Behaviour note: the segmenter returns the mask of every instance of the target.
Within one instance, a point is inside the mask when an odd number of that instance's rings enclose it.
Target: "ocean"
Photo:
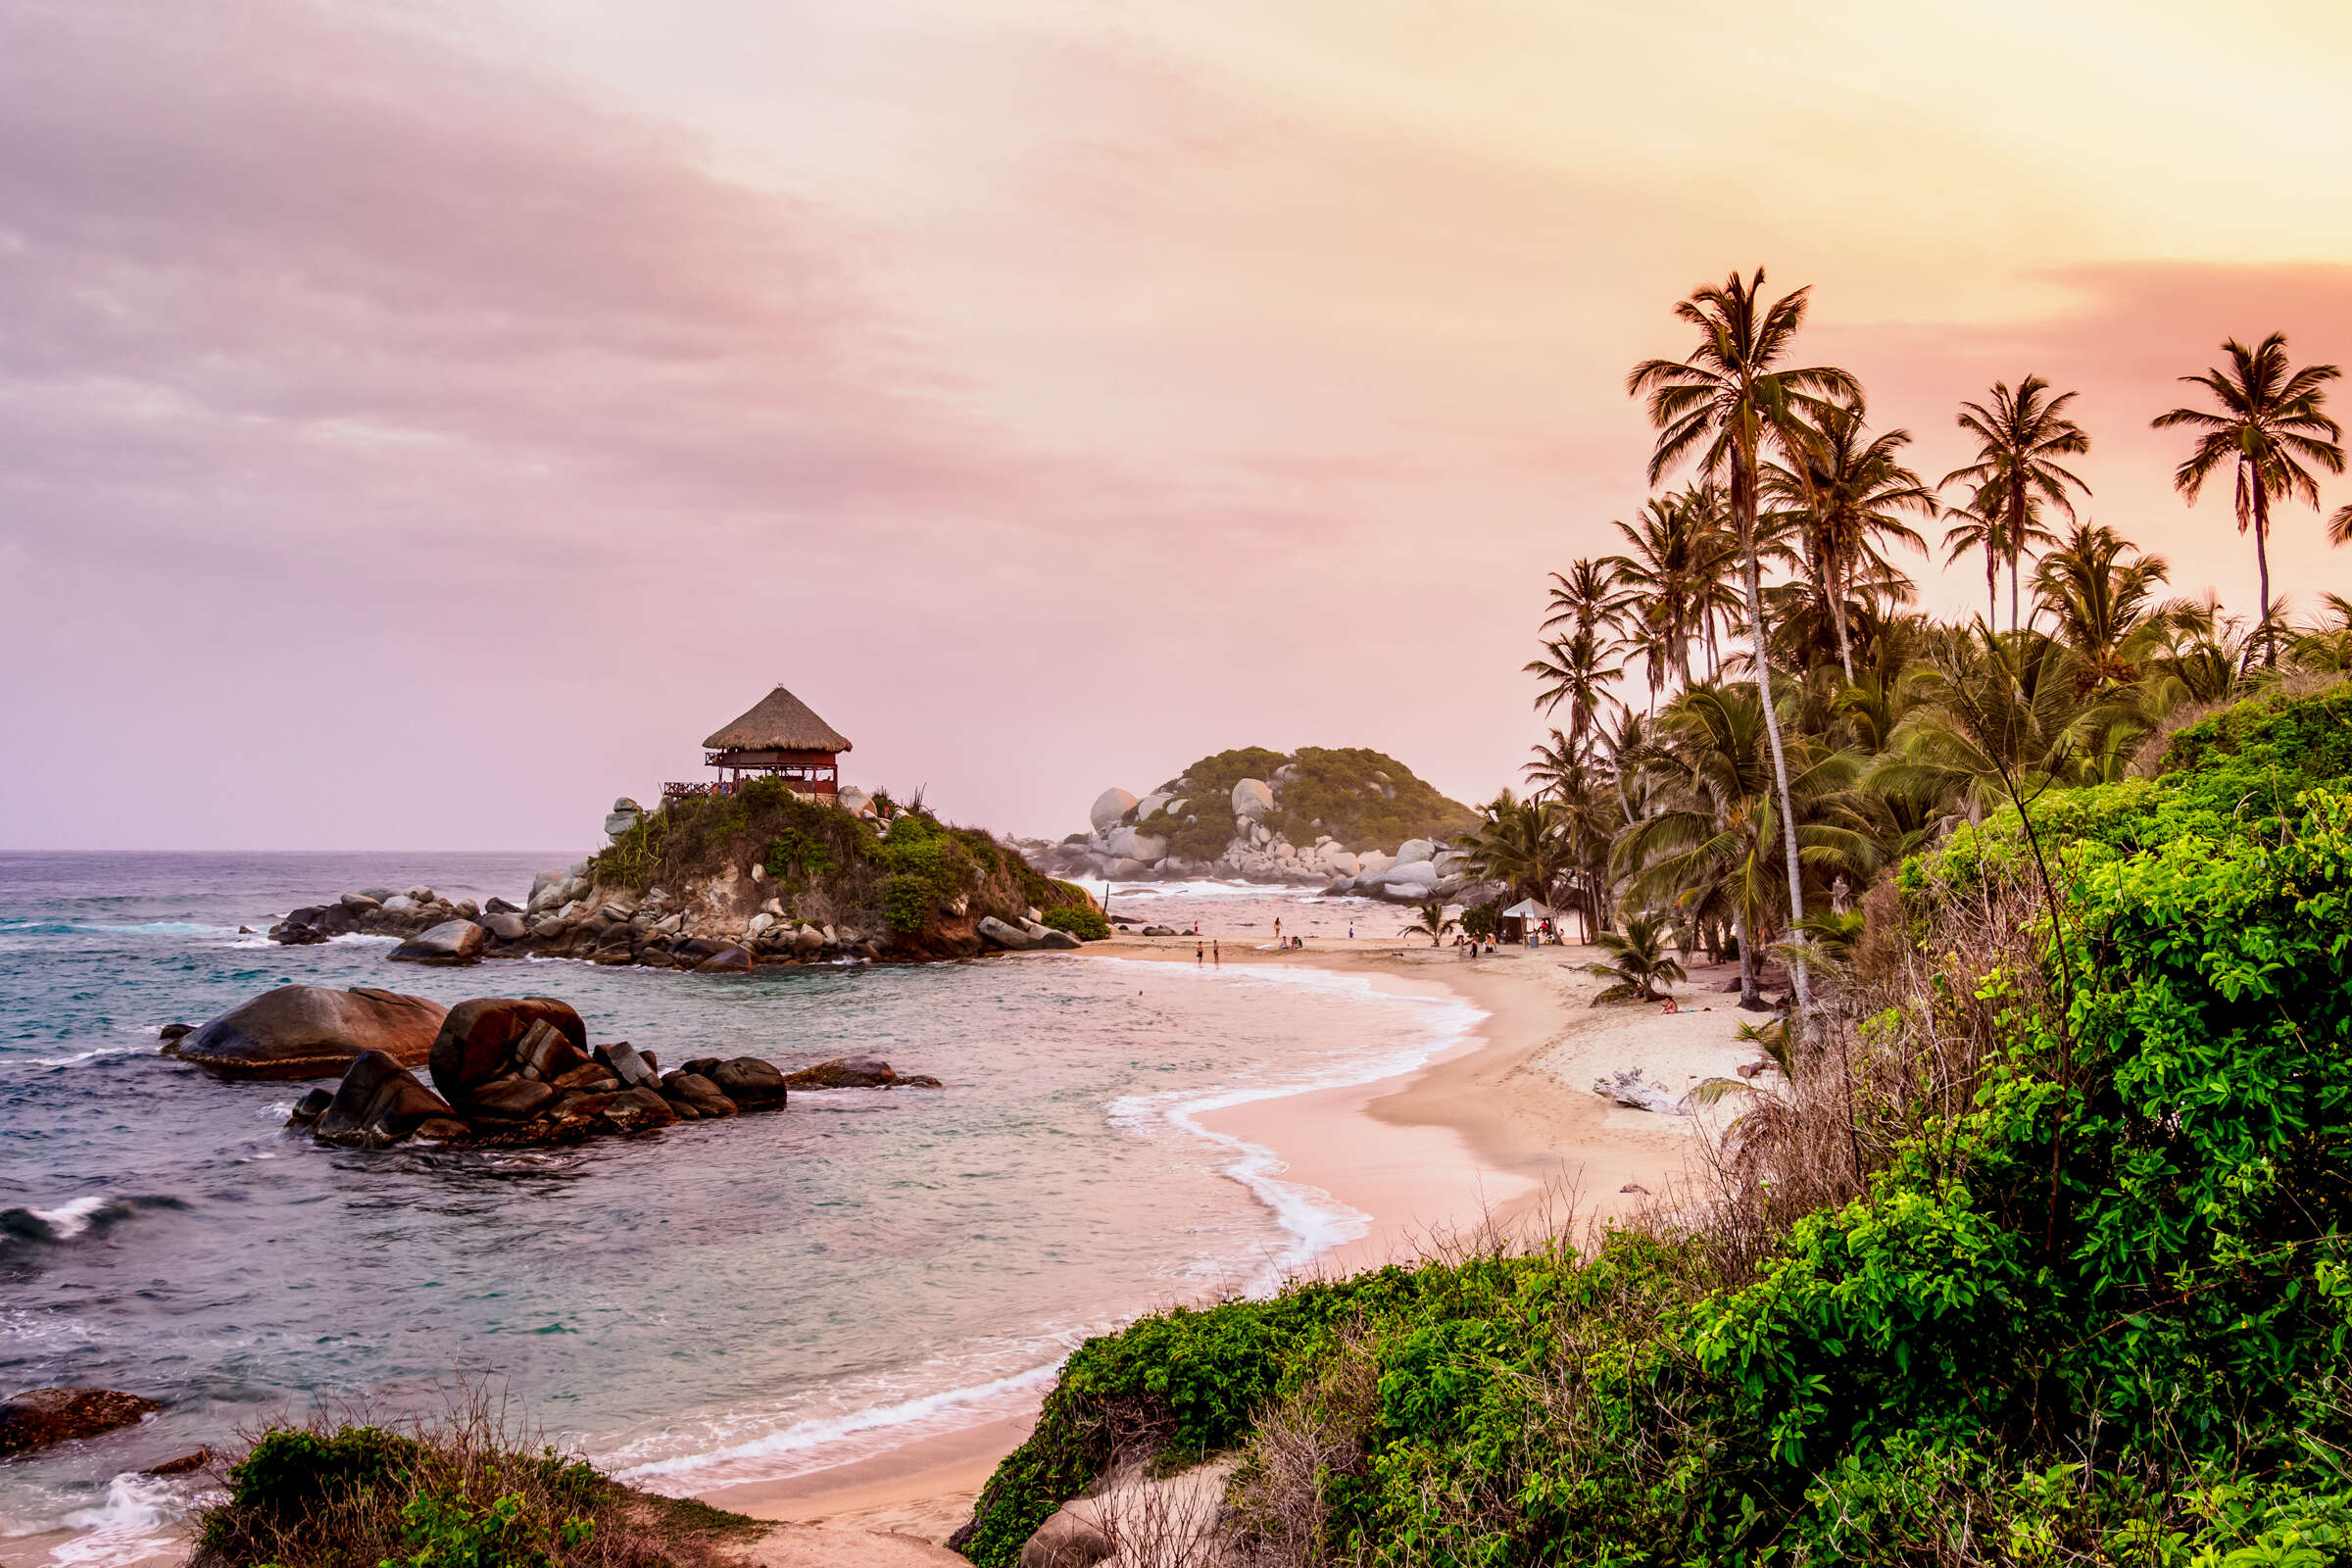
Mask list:
[[[387,963],[388,939],[284,949],[239,930],[358,886],[426,884],[453,897],[518,899],[556,855],[0,855],[0,1394],[54,1384],[114,1387],[164,1400],[164,1412],[135,1430],[0,1465],[0,1541],[68,1529],[54,1560],[93,1566],[136,1556],[189,1508],[195,1482],[142,1479],[138,1469],[279,1416],[356,1401],[386,1410],[434,1407],[460,1380],[500,1391],[550,1436],[639,1484],[672,1493],[790,1476],[1021,1408],[1078,1341],[1158,1305],[1271,1285],[1362,1231],[1366,1218],[1284,1177],[1279,1155],[1200,1128],[1203,1109],[1403,1072],[1460,1042],[1479,1016],[1463,1004],[1387,993],[1349,975],[1066,956],[914,966],[846,964],[718,978],[534,959],[447,971]],[[284,982],[386,986],[451,1003],[478,995],[554,995],[578,1008],[596,1041],[627,1040],[665,1058],[750,1053],[789,1065],[858,1053],[943,1079],[944,1089],[796,1094],[789,1109],[562,1151],[492,1152],[325,1150],[283,1127],[303,1084],[224,1084],[156,1054],[160,1025],[198,1022]],[[1383,906],[1274,890],[1190,884],[1114,891],[1112,909],[1253,945],[1284,934],[1391,936],[1412,916]]]

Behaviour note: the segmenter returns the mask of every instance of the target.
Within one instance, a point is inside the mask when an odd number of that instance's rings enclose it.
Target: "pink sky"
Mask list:
[[[1639,508],[1648,434],[1621,385],[1634,359],[1686,351],[1673,300],[1737,266],[1816,286],[1810,356],[1853,368],[1933,479],[1963,460],[1953,406],[2030,370],[2082,392],[2094,515],[2173,559],[2175,588],[2251,607],[2253,565],[2220,490],[2192,513],[2168,488],[2180,440],[2145,428],[2225,337],[2286,330],[2297,358],[2352,362],[2352,206],[2336,199],[2351,151],[2352,7],[2001,0],[1897,20],[1886,6],[1285,0],[585,4],[19,0],[0,12],[0,848],[586,848],[610,800],[697,773],[700,738],[782,679],[857,742],[850,779],[928,794],[953,818],[1058,837],[1106,784],[1141,791],[1225,746],[1371,745],[1468,801],[1512,781],[1539,729],[1524,677],[1547,570],[1612,547],[1608,521]],[[2312,512],[2285,512],[2273,575],[2300,606],[2352,578]],[[1982,573],[1918,564],[1932,607],[1966,609]]]

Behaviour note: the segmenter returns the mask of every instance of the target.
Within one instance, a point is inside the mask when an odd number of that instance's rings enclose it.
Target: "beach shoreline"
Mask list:
[[[1583,969],[1600,955],[1583,947],[1503,948],[1477,959],[1394,939],[1325,939],[1297,950],[1217,937],[1217,969],[1279,966],[1356,976],[1387,992],[1459,999],[1481,1014],[1465,1038],[1410,1069],[1364,1083],[1307,1090],[1204,1111],[1196,1118],[1204,1129],[1272,1152],[1283,1182],[1311,1189],[1363,1217],[1361,1233],[1320,1253],[1292,1277],[1328,1279],[1483,1246],[1587,1242],[1597,1229],[1671,1200],[1692,1177],[1701,1122],[1610,1105],[1591,1089],[1597,1073],[1640,1065],[1650,1079],[1678,1094],[1757,1054],[1732,1038],[1740,1015],[1713,989],[1731,969],[1697,969],[1683,991],[1687,1004],[1713,1009],[1666,1015],[1654,1007],[1592,1007],[1602,982]],[[939,1543],[964,1521],[995,1464],[1026,1438],[1033,1410],[783,1480],[739,1484],[697,1494],[711,1504],[798,1526],[900,1534]],[[1200,966],[1196,939],[1121,936],[1085,948],[1086,956]]]

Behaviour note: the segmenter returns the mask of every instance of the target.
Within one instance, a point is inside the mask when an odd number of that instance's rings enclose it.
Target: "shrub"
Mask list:
[[[1100,909],[1090,905],[1058,906],[1041,911],[1042,923],[1055,929],[1071,932],[1086,941],[1107,940],[1112,934],[1109,924]]]
[[[461,1389],[441,1415],[396,1422],[363,1419],[272,1427],[258,1434],[245,1456],[228,1469],[222,1494],[200,1514],[191,1568],[244,1568],[265,1563],[290,1568],[722,1568],[732,1557],[725,1548],[764,1533],[759,1522],[698,1504],[635,1492],[539,1441],[507,1418],[506,1407],[474,1389]]]

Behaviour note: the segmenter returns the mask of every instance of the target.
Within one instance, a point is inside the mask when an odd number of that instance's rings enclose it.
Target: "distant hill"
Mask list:
[[[1444,796],[1396,759],[1365,748],[1303,748],[1289,754],[1252,746],[1206,756],[1141,799],[1120,788],[1104,791],[1092,808],[1090,832],[1071,835],[1050,857],[1061,873],[1124,877],[1216,875],[1329,883],[1396,876],[1405,883],[1426,884],[1439,873],[1443,843],[1476,826],[1478,812]],[[1431,868],[1407,873],[1401,868],[1418,863]]]

